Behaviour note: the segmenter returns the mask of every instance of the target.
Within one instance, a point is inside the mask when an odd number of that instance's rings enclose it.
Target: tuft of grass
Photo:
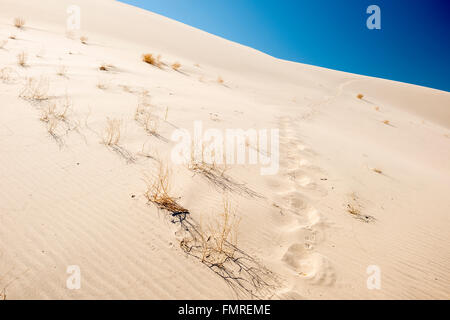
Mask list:
[[[223,78],[220,76],[218,76],[217,81],[219,84],[223,84],[224,82]]]
[[[99,70],[102,71],[112,71],[110,70],[114,69],[114,65],[110,64],[103,63],[99,66]]]
[[[102,141],[105,145],[110,146],[114,146],[118,145],[119,142],[121,137],[121,132],[122,120],[114,119],[107,118],[107,122]]]
[[[108,89],[109,85],[108,81],[107,81],[104,79],[99,79],[96,85],[96,87],[102,90],[104,90]]]
[[[360,209],[359,209],[354,206],[350,204],[347,204],[347,212],[348,212],[353,215],[360,215],[361,213]]]
[[[359,99],[363,99],[364,95],[362,94],[358,94],[357,97]]]
[[[171,67],[172,67],[173,70],[178,71],[178,70],[181,66],[181,64],[177,62],[173,63]]]
[[[28,56],[26,52],[23,51],[17,55],[17,61],[18,65],[23,66],[21,67],[25,67],[27,63]]]
[[[188,213],[188,211],[177,203],[174,197],[170,196],[171,190],[171,172],[169,168],[161,162],[156,178],[152,179],[146,176],[144,180],[146,182],[147,188],[145,195],[149,202],[153,203],[161,209],[163,209],[173,213],[174,214]]]
[[[9,39],[14,40],[16,40],[16,35],[15,34],[11,34],[9,37]]]
[[[238,228],[240,221],[230,201],[225,198],[223,204],[223,208],[220,214],[212,219],[207,223],[200,222],[198,226],[191,232],[189,236],[182,239],[180,245],[182,249],[198,257],[202,263],[219,267],[223,267],[226,262],[234,259],[237,251],[238,233]]]
[[[24,18],[20,17],[15,17],[13,21],[14,26],[19,29],[21,29],[25,26],[26,22],[26,20]]]
[[[56,68],[56,74],[59,76],[65,77],[67,73],[67,69],[68,69],[65,65],[61,65]]]
[[[153,135],[156,135],[159,125],[159,117],[153,114],[153,112],[150,106],[150,105],[143,103],[139,103],[135,113],[135,120],[144,127],[145,131]]]
[[[380,109],[377,105],[375,108],[376,111],[379,111]]]
[[[49,81],[48,77],[41,76],[39,79],[32,77],[27,78],[24,86],[19,96],[24,99],[35,101],[39,101],[48,100],[49,96],[48,97],[49,85]]]
[[[379,174],[383,174],[383,171],[379,169],[375,168],[372,169],[372,170],[377,173]]]
[[[384,120],[383,123],[387,125],[390,125],[390,121],[388,120]]]
[[[86,45],[88,41],[88,37],[83,35],[83,36],[80,37],[80,41],[81,43]]]
[[[153,54],[149,53],[147,53],[142,55],[142,61],[157,67],[160,68],[162,67],[161,55],[158,55],[156,58]]]

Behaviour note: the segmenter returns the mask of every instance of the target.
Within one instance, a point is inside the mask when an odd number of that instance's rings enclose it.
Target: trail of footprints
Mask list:
[[[325,226],[318,210],[314,207],[313,203],[326,195],[327,191],[316,183],[323,171],[310,162],[316,154],[301,142],[293,127],[293,121],[289,118],[280,118],[280,125],[281,130],[280,145],[281,158],[280,166],[281,174],[285,182],[286,190],[277,193],[278,203],[282,212],[290,217],[292,222],[282,230],[283,243],[288,243],[282,258],[283,262],[294,272],[297,285],[301,285],[305,283],[315,285],[329,286],[335,282],[335,274],[328,259],[316,251],[315,246],[323,240]]]

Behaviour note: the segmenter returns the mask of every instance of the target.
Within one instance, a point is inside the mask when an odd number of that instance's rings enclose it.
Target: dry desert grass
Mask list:
[[[24,18],[20,17],[15,17],[13,21],[13,23],[15,27],[20,29],[24,27],[26,23],[26,20]]]
[[[102,143],[103,143],[108,146],[118,145],[119,142],[121,137],[121,132],[122,120],[117,119],[113,119],[107,118],[106,128],[105,128],[103,136]]]
[[[171,65],[173,66],[171,66],[173,70],[177,71],[181,68],[181,64],[177,62],[176,62]]]
[[[26,79],[25,84],[19,96],[20,97],[27,100],[37,101],[37,102],[49,99],[48,95],[50,83],[48,77],[42,76],[38,78],[34,77],[30,77]]]
[[[56,68],[56,74],[63,77],[66,77],[68,68],[64,65],[61,65]]]
[[[81,35],[80,40],[81,43],[86,45],[88,41],[88,37],[86,36],[82,36]]]
[[[145,175],[144,181],[146,182],[147,188],[145,195],[148,201],[154,204],[159,208],[171,212],[174,217],[181,214],[187,214],[190,212],[178,204],[173,196],[171,196],[171,172],[169,168],[165,165],[161,164],[158,172],[156,178],[152,179]]]
[[[153,54],[149,53],[147,53],[142,55],[142,61],[146,63],[150,64],[159,68],[163,67],[162,66],[161,55],[156,56],[156,58]]]
[[[17,55],[17,64],[22,67],[25,67],[27,64],[28,56],[26,52],[24,51],[23,51]]]

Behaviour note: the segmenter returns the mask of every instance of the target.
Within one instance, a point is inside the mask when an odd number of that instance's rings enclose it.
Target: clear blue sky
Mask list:
[[[450,91],[450,0],[259,0],[120,0],[123,2],[146,9],[230,40],[249,46],[278,58],[361,74],[395,80]],[[381,8],[381,30],[369,30],[366,26],[366,8],[373,3]]]

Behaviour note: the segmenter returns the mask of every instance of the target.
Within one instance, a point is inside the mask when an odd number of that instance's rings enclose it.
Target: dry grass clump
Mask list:
[[[98,79],[98,83],[97,81],[96,87],[102,90],[104,90],[108,89],[109,85],[109,82],[107,80],[100,78],[102,79]]]
[[[32,77],[27,78],[24,87],[19,95],[21,98],[29,100],[38,101],[46,100],[50,97],[48,96],[49,86],[49,81],[48,77],[41,76],[39,79]]]
[[[383,123],[387,125],[390,125],[390,121],[388,120],[384,120]]]
[[[145,181],[147,185],[147,189],[145,195],[149,202],[153,203],[161,209],[167,210],[172,213],[172,216],[176,216],[189,214],[188,210],[187,210],[181,206],[176,202],[175,198],[170,195],[171,189],[170,178],[171,180],[171,172],[168,167],[161,164],[159,170],[155,179],[150,179],[149,177],[145,177]]]
[[[250,197],[255,197],[262,198],[263,196],[248,187],[243,183],[236,181],[230,176],[225,173],[232,168],[224,162],[223,164],[218,162],[214,154],[209,161],[205,161],[202,154],[201,159],[197,159],[194,155],[194,148],[192,146],[190,158],[187,163],[187,169],[195,173],[200,175],[217,188],[223,191],[229,192],[233,192]]]
[[[114,65],[110,64],[103,63],[99,66],[99,70],[102,71],[110,71],[115,68]]]
[[[65,103],[59,104],[57,102],[53,101],[52,102],[47,104],[41,108],[41,115],[40,120],[44,122],[48,122],[52,119],[56,119],[59,121],[66,121],[67,119],[68,112],[71,106],[70,100],[66,99]]]
[[[59,76],[65,77],[67,75],[67,71],[68,69],[65,65],[61,65],[56,68],[56,74]]]
[[[11,67],[5,67],[0,69],[0,80],[5,83],[15,83],[19,78],[19,77],[18,73],[14,71]]]
[[[23,28],[26,22],[24,18],[20,17],[15,17],[13,21],[14,26],[20,29]]]
[[[377,105],[374,109],[377,111],[381,110],[380,109]]]
[[[178,71],[178,70],[181,66],[181,64],[177,62],[173,63],[171,67],[172,67],[173,70]]]
[[[218,76],[217,81],[219,84],[223,84],[224,82],[223,78],[220,76]]]
[[[347,210],[350,214],[355,215],[360,215],[361,212],[359,208],[356,207],[351,204],[347,204]]]
[[[205,225],[200,224],[196,229],[196,233],[188,237],[182,238],[180,245],[183,250],[188,251],[192,254],[197,254],[202,263],[223,267],[224,263],[229,259],[234,259],[237,251],[238,227],[240,220],[236,215],[236,211],[231,205],[230,201],[224,199],[223,209],[218,218],[213,219],[213,221]]]
[[[118,145],[119,142],[121,137],[121,132],[122,120],[117,119],[113,119],[107,118],[107,122],[102,141],[105,145],[110,146]]]
[[[150,104],[146,95],[142,95],[138,104],[135,114],[135,120],[144,128],[146,132],[153,135],[157,135],[157,133],[160,123],[160,118],[154,114],[154,108]]]
[[[149,53],[147,53],[142,55],[142,61],[143,61],[156,67],[161,68],[162,64],[161,57],[161,55],[156,56],[156,58],[153,54]]]
[[[88,37],[83,35],[83,36],[80,37],[80,41],[81,43],[86,45],[88,41]]]
[[[359,99],[363,99],[364,95],[362,94],[358,94],[357,97]]]
[[[381,174],[383,174],[383,171],[379,169],[375,168],[371,169],[376,173]]]
[[[13,40],[17,40],[16,39],[17,36],[15,34],[11,34],[9,37],[9,39]]]
[[[41,112],[40,121],[41,121],[47,124],[47,130],[50,135],[62,146],[63,142],[60,136],[56,133],[56,129],[60,126],[61,123],[64,123],[66,129],[63,129],[66,133],[77,128],[79,124],[75,122],[71,123],[68,118],[69,111],[72,107],[72,102],[66,94],[65,98],[55,101],[50,101],[41,107]]]
[[[26,52],[23,51],[17,55],[17,62],[19,66],[25,67],[27,63],[28,56]]]
[[[275,276],[254,258],[238,248],[237,244],[238,240],[238,228],[240,220],[230,202],[225,197],[223,208],[220,215],[212,218],[209,223],[198,223],[189,216],[179,220],[180,226],[179,235],[181,239],[180,244],[181,249],[188,255],[197,259],[220,277],[231,287],[238,297],[244,298],[263,299],[273,295],[272,290],[277,286],[278,282]]]

